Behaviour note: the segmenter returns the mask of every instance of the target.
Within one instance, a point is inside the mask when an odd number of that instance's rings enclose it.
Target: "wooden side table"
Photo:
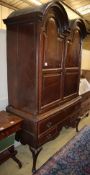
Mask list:
[[[21,129],[21,127],[23,119],[21,119],[21,118],[17,116],[12,114],[5,111],[1,111],[0,114],[0,141],[2,142],[4,139],[9,137],[16,132]],[[6,148],[0,152],[0,164],[1,164],[6,160],[9,158],[11,158],[15,161],[16,161],[20,169],[22,166],[22,165],[20,161],[16,156],[17,152],[14,147],[14,143],[12,144],[7,148]]]

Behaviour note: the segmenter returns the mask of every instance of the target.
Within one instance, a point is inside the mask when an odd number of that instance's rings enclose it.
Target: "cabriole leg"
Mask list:
[[[36,171],[36,164],[37,158],[39,154],[42,149],[42,147],[41,147],[37,149],[34,148],[29,146],[29,148],[32,153],[33,159],[33,163],[32,172],[35,173]]]

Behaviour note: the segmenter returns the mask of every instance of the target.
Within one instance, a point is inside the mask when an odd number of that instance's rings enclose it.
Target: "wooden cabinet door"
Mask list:
[[[79,30],[75,30],[73,34],[72,39],[71,41],[67,40],[66,45],[66,50],[65,65],[64,83],[64,97],[66,97],[74,95],[78,93],[79,85],[79,81],[80,67],[81,49],[81,42]]]
[[[44,69],[47,68],[45,69],[50,68],[61,68],[62,66],[63,49],[63,40],[59,35],[58,31],[58,27],[54,18],[52,17],[50,17],[47,22],[46,25],[45,31],[42,34],[43,45],[42,54],[43,67]]]
[[[55,103],[61,99],[62,81],[62,67],[63,55],[64,41],[62,36],[61,38],[58,32],[58,26],[55,20],[55,18],[51,17],[47,20],[45,28],[45,30],[42,34],[42,69],[42,85],[41,92],[42,92],[41,99],[41,106],[45,106],[49,104]]]
[[[78,30],[76,30],[73,35],[73,36],[72,40],[67,40],[66,43],[66,55],[65,64],[65,68],[79,67],[80,63],[80,57],[81,45],[80,34]]]

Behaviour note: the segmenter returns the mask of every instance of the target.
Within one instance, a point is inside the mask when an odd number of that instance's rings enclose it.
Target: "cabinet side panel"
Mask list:
[[[17,106],[18,102],[17,95],[17,88],[18,90],[17,83],[17,66],[16,68],[17,62],[16,63],[17,57],[17,49],[18,33],[18,26],[16,25],[10,25],[8,26],[7,27],[7,68],[8,84],[8,93],[9,105]]]
[[[15,104],[14,97],[11,93],[10,96],[10,104],[14,106],[16,108],[21,109],[24,111],[31,112],[36,112],[36,69],[35,50],[35,29],[33,24],[28,23],[24,23],[22,24],[18,24],[18,26],[17,33],[15,29],[15,35],[13,36],[10,36],[9,41],[10,43],[10,37],[12,40],[12,37],[13,37],[16,42],[16,44],[13,40],[12,44],[15,44],[12,46],[16,48],[15,52],[14,54],[11,48],[10,52],[11,54],[12,52],[12,56],[10,56],[9,60],[9,69],[10,67],[10,61],[14,70],[13,74],[12,74],[10,69],[8,70],[9,72],[9,83],[13,90],[14,90],[14,94],[16,98],[16,102]],[[17,42],[16,39],[16,32],[17,34]],[[13,77],[14,75],[16,78],[15,80]],[[13,78],[10,80],[10,76]]]

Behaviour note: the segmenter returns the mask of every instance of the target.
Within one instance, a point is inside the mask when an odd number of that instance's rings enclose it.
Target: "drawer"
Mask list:
[[[53,128],[47,132],[43,134],[38,137],[38,141],[39,145],[41,145],[53,139],[57,136],[57,128],[55,127]]]
[[[7,129],[0,131],[0,140],[1,140],[6,137],[19,130],[20,130],[20,128],[21,124],[16,124],[18,125],[15,125],[11,127],[10,127]]]
[[[47,131],[47,130],[51,128],[58,123],[62,122],[62,121],[66,119],[64,118],[71,117],[73,115],[75,115],[75,112],[77,114],[79,110],[79,106],[78,105],[80,104],[76,104],[74,105],[64,109],[61,111],[53,115],[48,117],[48,118],[41,120],[38,124],[38,134],[42,134],[42,133]]]
[[[45,132],[49,129],[51,129],[57,122],[58,124],[58,122],[60,119],[60,114],[56,114],[51,117],[47,117],[49,118],[43,120],[38,123],[38,133],[39,135],[43,133],[44,132]]]

